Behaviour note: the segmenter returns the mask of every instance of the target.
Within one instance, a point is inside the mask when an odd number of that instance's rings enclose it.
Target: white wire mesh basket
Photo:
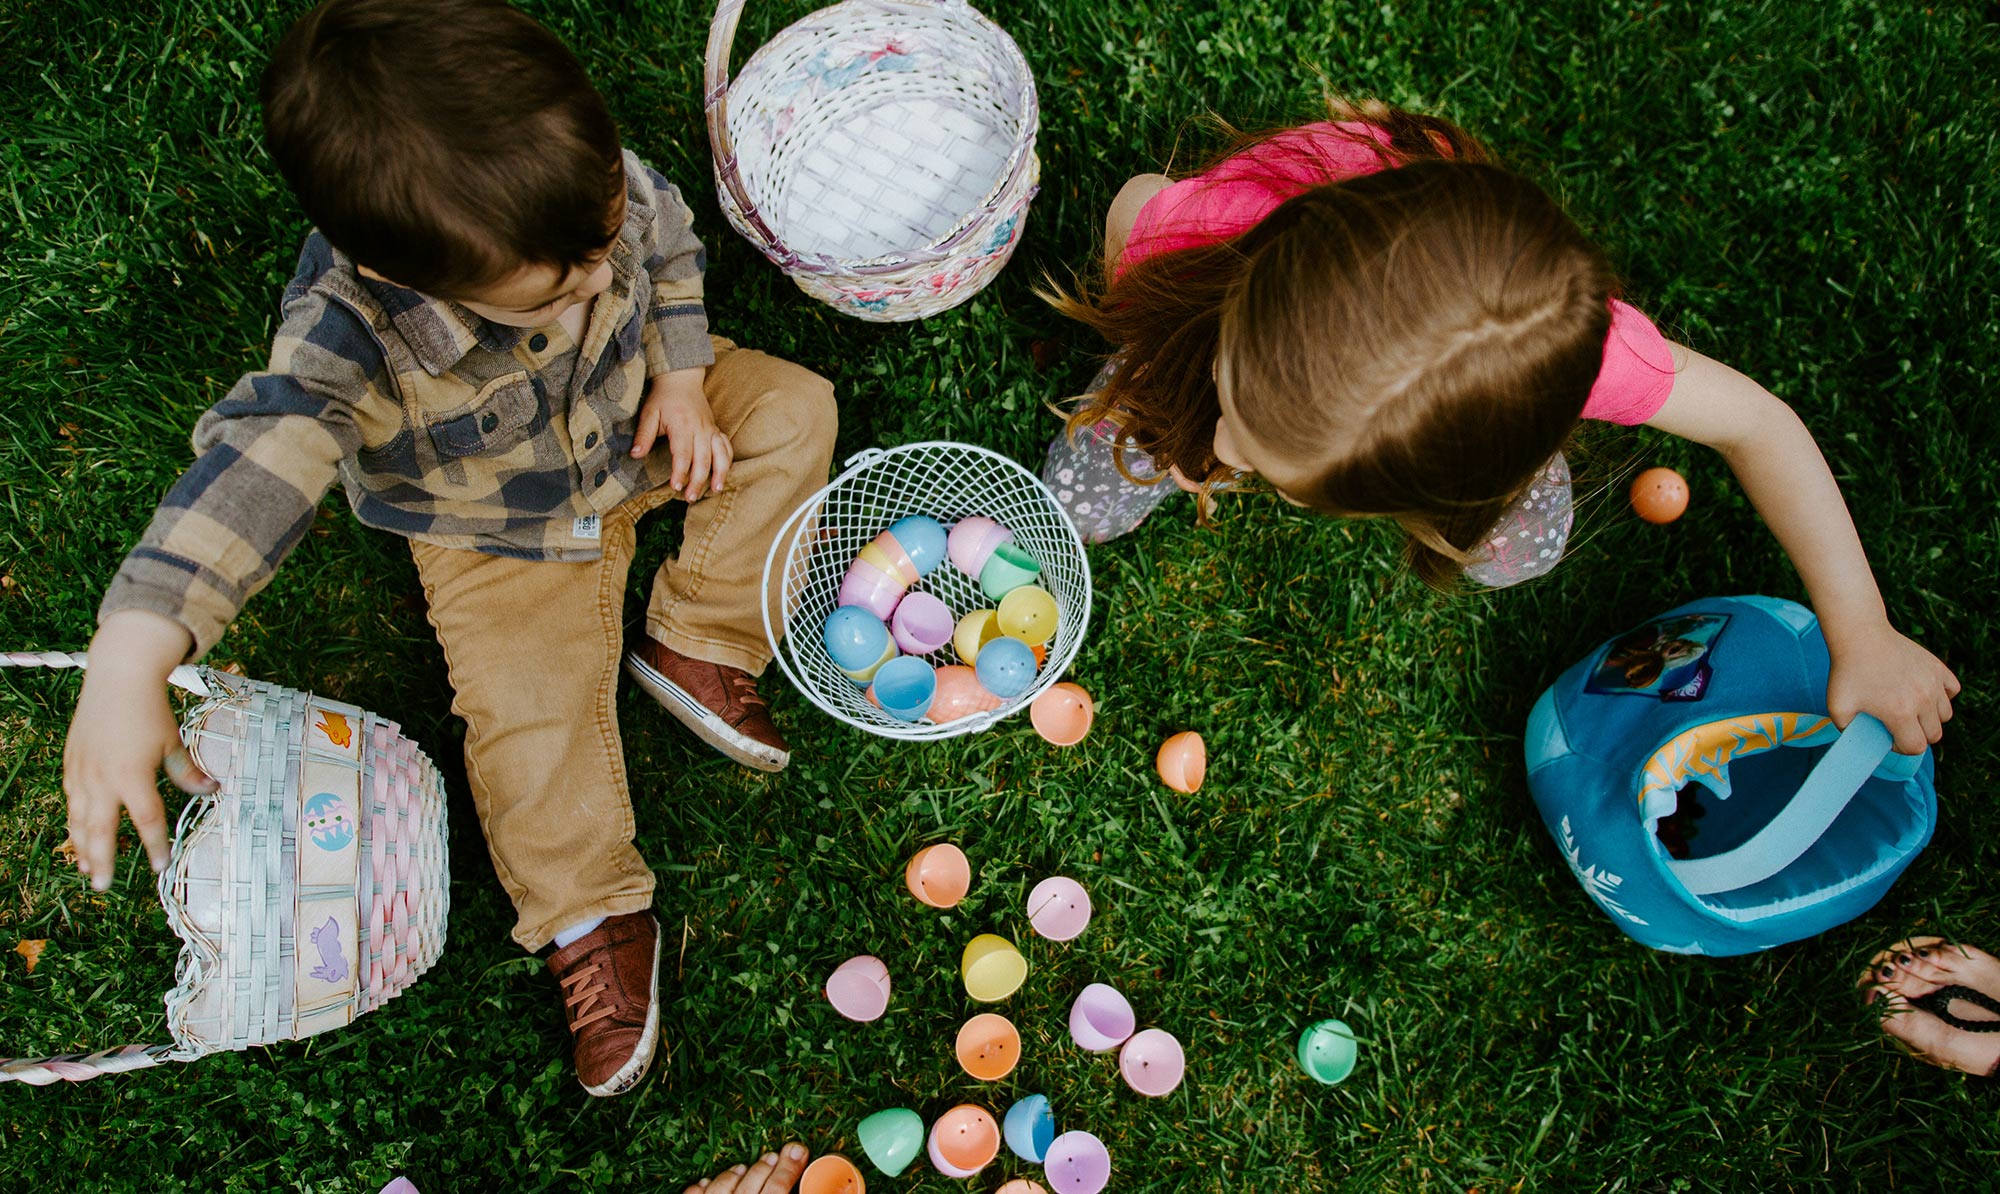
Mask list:
[[[883,737],[917,740],[939,739],[981,731],[1020,710],[1061,678],[1083,643],[1091,611],[1091,575],[1084,547],[1075,527],[1052,494],[1031,472],[1000,454],[973,445],[934,441],[864,452],[849,459],[845,471],[794,511],[774,541],[764,569],[765,629],[782,672],[808,700],[836,719]],[[821,626],[836,607],[841,580],[861,549],[898,518],[924,514],[947,524],[978,514],[999,522],[1040,566],[1040,584],[1055,598],[1059,623],[1031,688],[994,708],[938,724],[900,721],[869,702],[866,691],[835,665],[822,640]],[[945,562],[908,590],[938,596],[957,617],[994,606],[974,578]],[[937,667],[962,662],[953,644],[919,657]]]
[[[45,1085],[307,1037],[347,1024],[403,992],[434,964],[444,948],[449,902],[444,786],[430,759],[392,723],[352,705],[202,667],[182,666],[172,682],[202,697],[182,720],[182,739],[219,791],[190,800],[181,814],[158,892],[170,926],[182,942],[174,988],[164,998],[172,1045],[127,1045],[85,1054],[0,1059],[0,1080]],[[87,657],[59,651],[0,654],[0,667],[81,668]]]
[[[755,52],[732,82],[728,59],[745,0],[720,0],[713,18],[707,52],[705,105],[720,203],[733,227],[813,297],[864,320],[883,322],[921,319],[964,302],[997,276],[1019,241],[1029,204],[1038,187],[1038,103],[1031,71],[1013,39],[963,0],[845,0],[789,26]]]

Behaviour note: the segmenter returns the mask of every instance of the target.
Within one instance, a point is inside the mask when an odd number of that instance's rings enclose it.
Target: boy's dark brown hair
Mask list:
[[[308,216],[337,249],[391,280],[439,297],[461,297],[529,265],[586,266],[616,235],[624,185],[620,139],[615,123],[580,63],[556,36],[526,15],[494,0],[326,0],[297,21],[281,40],[261,80],[266,145]]]
[[[1145,256],[1093,291],[1051,295],[1057,308],[1091,325],[1120,347],[1117,373],[1072,414],[1072,429],[1108,418],[1137,449],[1209,486],[1229,476],[1213,452],[1221,374],[1237,417],[1257,443],[1286,463],[1287,497],[1328,514],[1393,517],[1408,533],[1407,559],[1427,584],[1449,588],[1486,536],[1573,432],[1601,363],[1614,277],[1604,257],[1537,185],[1489,164],[1480,144],[1448,122],[1371,103],[1334,102],[1332,118],[1394,168],[1305,190],[1233,240]],[[1239,137],[1232,153],[1267,138]]]

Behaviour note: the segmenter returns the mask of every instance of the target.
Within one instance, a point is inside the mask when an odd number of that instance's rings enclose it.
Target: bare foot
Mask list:
[[[802,1144],[792,1143],[784,1146],[779,1153],[767,1154],[752,1165],[739,1165],[686,1188],[685,1194],[789,1194],[804,1170],[808,1152]]]
[[[2000,1001],[2000,960],[1980,949],[1934,937],[1920,937],[1897,943],[1875,957],[1857,985],[1867,989],[1866,1002],[1881,1009],[1883,1030],[1922,1061],[1980,1076],[1991,1076],[2000,1071],[2000,1031],[1981,1033],[1962,1029],[1915,1003],[1950,987],[1966,988]],[[1968,1023],[2000,1022],[2000,1015],[1967,999],[1951,997],[1941,1010],[1958,1020]]]

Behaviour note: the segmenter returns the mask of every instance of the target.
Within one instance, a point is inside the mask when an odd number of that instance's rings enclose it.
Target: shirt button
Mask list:
[[[489,433],[493,432],[497,427],[498,420],[496,414],[488,412],[482,419],[480,424],[482,432]]]
[[[598,433],[592,432],[587,435],[584,442],[586,450],[594,448],[599,438]]]
[[[540,353],[548,346],[548,339],[545,334],[535,333],[529,341],[529,347],[532,352]]]
[[[604,485],[608,477],[608,470],[600,469],[596,474],[594,481],[595,485],[600,487]]]

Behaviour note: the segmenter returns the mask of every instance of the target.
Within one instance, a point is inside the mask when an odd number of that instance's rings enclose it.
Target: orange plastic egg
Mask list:
[[[1167,786],[1183,793],[1193,793],[1199,790],[1205,776],[1206,762],[1205,744],[1201,736],[1192,730],[1170,736],[1159,749],[1156,763],[1159,776]]]
[[[1683,514],[1688,505],[1690,493],[1686,480],[1672,468],[1656,467],[1641,472],[1635,479],[1630,489],[1630,501],[1638,516],[1649,523],[1662,524],[1672,522]]]

